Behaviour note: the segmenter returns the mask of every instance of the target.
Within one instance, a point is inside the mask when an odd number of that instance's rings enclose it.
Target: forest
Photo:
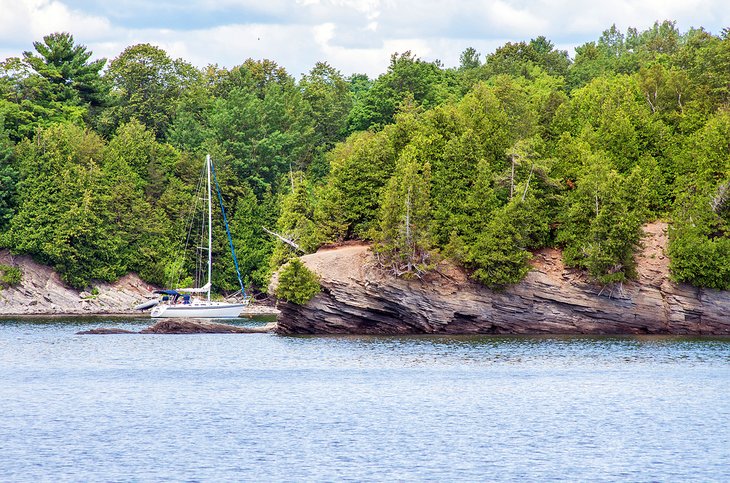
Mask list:
[[[265,290],[272,272],[288,260],[324,245],[355,240],[369,241],[381,267],[401,277],[419,277],[447,257],[464,267],[478,283],[496,289],[518,282],[527,274],[532,251],[544,247],[560,247],[567,266],[583,269],[598,285],[620,283],[636,276],[634,254],[641,243],[642,225],[657,218],[669,222],[669,255],[672,279],[701,287],[730,290],[730,28],[715,35],[701,28],[680,32],[675,22],[663,21],[646,30],[608,28],[597,40],[578,46],[573,59],[544,37],[504,45],[486,56],[469,47],[461,53],[459,67],[446,68],[439,61],[427,62],[408,52],[392,54],[387,71],[373,80],[362,74],[343,76],[336,67],[320,61],[297,81],[273,60],[248,59],[230,69],[210,65],[201,69],[150,44],[131,45],[112,60],[92,60],[92,53],[69,33],[51,33],[25,51],[0,63],[0,246],[54,267],[71,287],[83,288],[133,272],[152,284],[168,285],[190,274],[191,263],[182,263],[188,210],[206,153],[213,158],[244,282],[251,290]],[[223,227],[214,232],[215,290],[228,294],[239,287]],[[267,228],[297,243],[298,251],[272,237]]]

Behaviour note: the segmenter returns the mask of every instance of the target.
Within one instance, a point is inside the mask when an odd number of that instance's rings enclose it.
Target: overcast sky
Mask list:
[[[238,65],[248,58],[274,60],[296,78],[309,71],[317,61],[326,61],[344,74],[363,73],[375,77],[385,71],[392,53],[410,50],[425,61],[439,59],[448,67],[456,66],[461,52],[471,45],[484,56],[508,41],[529,40],[542,34],[573,56],[573,47],[595,39],[614,22],[623,32],[627,27],[648,28],[657,20],[675,20],[682,33],[691,27],[703,27],[715,35],[730,24],[730,9],[726,0],[313,0],[0,0],[0,59],[20,55],[25,50],[33,50],[32,42],[51,32],[69,31],[78,43],[86,45],[97,57],[116,58],[125,47],[139,43],[151,43],[164,49],[171,57],[181,58],[200,67],[213,63],[225,68]]]

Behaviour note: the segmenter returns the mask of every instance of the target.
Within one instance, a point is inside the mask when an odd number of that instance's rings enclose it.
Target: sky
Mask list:
[[[33,50],[33,42],[52,32],[70,32],[78,44],[85,45],[98,58],[115,59],[127,46],[148,42],[163,49],[173,58],[181,58],[199,67],[214,64],[227,68],[239,65],[248,58],[273,60],[298,79],[320,61],[325,61],[346,75],[363,72],[373,78],[386,71],[392,53],[409,51],[426,61],[440,60],[445,67],[458,67],[460,53],[471,46],[484,56],[507,42],[525,41],[543,35],[572,56],[576,46],[598,39],[602,31],[614,24],[624,32],[629,26],[647,30],[655,21],[674,20],[682,33],[692,27],[703,27],[715,35],[730,25],[730,11],[725,0],[409,0],[20,0],[0,0],[0,59],[21,55],[23,51]]]

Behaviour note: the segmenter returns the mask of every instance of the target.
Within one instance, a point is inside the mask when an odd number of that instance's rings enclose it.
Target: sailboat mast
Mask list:
[[[210,174],[211,172],[211,162],[210,155],[206,156],[207,179],[208,201],[208,283],[207,300],[210,301],[211,282],[212,272],[212,198]]]

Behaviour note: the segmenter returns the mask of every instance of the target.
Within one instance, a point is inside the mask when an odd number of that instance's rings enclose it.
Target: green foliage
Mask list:
[[[671,260],[670,267],[673,279],[680,282],[685,282],[696,286],[713,288],[723,290],[730,290],[730,237],[730,233],[726,232],[721,236],[711,237],[701,228],[686,226],[672,231],[669,253]]]
[[[97,135],[68,124],[61,124],[40,132],[32,143],[23,141],[18,147],[18,163],[20,171],[18,186],[19,203],[6,238],[10,248],[17,252],[28,253],[57,269],[65,281],[76,287],[84,287],[92,278],[111,281],[130,270],[138,271],[142,277],[156,283],[163,282],[165,259],[174,248],[167,230],[170,225],[164,212],[155,209],[146,196],[145,189],[149,187],[140,172],[149,176],[148,165],[143,169],[128,164],[122,144],[133,154],[149,154],[157,151],[153,139],[142,149],[135,151],[136,139],[146,139],[144,130],[140,131],[133,125],[122,133],[118,143],[114,139],[107,147]],[[137,162],[142,161],[134,155],[130,160]],[[128,136],[132,130],[137,136]]]
[[[164,266],[171,254],[174,236],[168,229],[174,225],[170,223],[165,212],[155,208],[155,203],[164,189],[165,182],[152,176],[155,172],[158,162],[165,164],[169,162],[160,146],[156,143],[153,132],[146,130],[137,120],[120,127],[116,135],[106,146],[100,184],[103,190],[95,208],[112,214],[109,221],[115,230],[115,236],[120,239],[120,245],[117,252],[126,270],[137,272],[142,278],[160,284],[164,283]]]
[[[381,191],[392,173],[395,165],[395,151],[393,139],[396,134],[395,129],[388,129],[376,134],[367,132],[353,134],[343,143],[338,145],[329,153],[330,169],[327,187],[321,190],[321,200],[317,205],[314,217],[321,229],[322,241],[341,241],[355,237],[367,238],[377,222]]]
[[[472,277],[484,285],[494,289],[500,289],[507,285],[517,283],[522,280],[529,270],[528,262],[531,258],[529,250],[529,235],[526,225],[520,223],[528,212],[528,208],[516,197],[511,203],[496,211],[484,231],[477,235],[475,242],[469,247],[464,260],[466,266],[473,269]]]
[[[304,179],[302,173],[291,173],[292,191],[284,196],[281,205],[281,212],[277,222],[276,231],[282,236],[298,245],[300,252],[307,253],[314,252],[320,243],[313,218],[314,214],[313,201],[308,184]],[[271,269],[275,270],[284,263],[296,255],[294,248],[280,240],[276,240],[271,260]]]
[[[314,124],[309,107],[302,94],[288,75],[269,61],[259,62],[249,61],[235,70],[225,82],[232,88],[216,100],[209,118],[211,142],[215,142],[226,154],[237,177],[246,181],[260,198],[268,190],[275,190],[280,180],[293,169],[305,171],[313,160],[316,138]]]
[[[249,187],[243,186],[244,192],[240,195],[229,220],[240,269],[245,286],[267,287],[270,276],[270,267],[269,262],[276,243],[263,229],[264,225],[271,226],[275,220],[276,206],[276,201],[269,192],[260,202]],[[232,264],[228,264],[226,276],[229,281],[235,281]]]
[[[25,143],[19,147],[19,161],[21,176],[17,192],[21,199],[16,216],[12,220],[9,235],[12,250],[30,254],[55,267],[66,282],[75,287],[83,287],[92,279],[113,280],[126,272],[119,251],[122,241],[111,222],[112,212],[103,209],[101,181],[102,175],[97,160],[102,158],[103,144],[98,137],[71,125],[58,125],[39,133],[33,143]]]
[[[22,280],[22,272],[20,268],[12,266],[5,264],[0,264],[0,286],[12,287],[18,285]]]
[[[449,72],[441,69],[439,63],[424,62],[409,51],[399,54],[392,54],[388,72],[378,78],[368,90],[356,98],[349,116],[350,132],[376,128],[381,128],[392,122],[400,107],[412,100],[416,105],[428,108],[438,105],[449,99],[456,91],[455,80]]]
[[[429,190],[431,171],[430,164],[421,158],[418,143],[427,141],[417,137],[403,150],[397,163],[396,172],[385,187],[380,214],[380,229],[376,237],[377,243],[375,249],[380,265],[399,276],[408,276],[417,275],[429,269],[429,264],[431,243],[429,230],[430,210],[430,199]]]
[[[5,231],[15,212],[16,198],[16,186],[19,175],[13,157],[13,145],[9,138],[7,131],[2,127],[2,119],[0,116],[0,235]]]
[[[14,141],[31,136],[39,126],[46,127],[57,122],[72,122],[81,125],[99,112],[106,102],[107,90],[99,74],[107,59],[89,61],[92,54],[85,46],[75,45],[73,36],[67,33],[54,33],[44,37],[42,41],[33,43],[36,52],[25,51],[22,58],[9,58],[0,65],[0,115]]]
[[[180,60],[172,60],[163,49],[148,44],[138,44],[127,48],[115,59],[110,64],[105,77],[112,87],[110,103],[113,105],[105,111],[99,122],[101,130],[106,133],[114,132],[119,125],[137,119],[159,139],[163,138],[171,122],[176,109],[176,103],[190,85],[194,84],[200,77],[200,73],[189,64]]]
[[[626,280],[635,276],[634,252],[639,245],[642,234],[641,225],[646,219],[648,211],[646,185],[641,184],[638,168],[631,176],[625,177],[608,167],[602,158],[593,155],[586,165],[586,172],[580,178],[575,189],[569,193],[562,215],[562,223],[556,240],[564,246],[563,258],[567,266],[577,266],[587,269],[592,278],[601,283],[607,284]]]
[[[519,280],[528,269],[529,251],[547,245],[563,246],[566,264],[582,268],[602,284],[631,278],[643,221],[671,216],[670,256],[673,278],[702,286],[727,287],[728,202],[730,118],[730,43],[726,32],[716,36],[700,28],[679,33],[674,22],[662,21],[645,30],[608,28],[595,40],[577,48],[574,63],[545,37],[502,45],[482,63],[478,51],[466,48],[454,70],[416,58],[412,53],[394,54],[387,72],[373,80],[360,73],[345,79],[335,67],[320,61],[298,82],[274,61],[248,59],[230,70],[212,65],[200,70],[148,43],[128,47],[101,73],[106,60],[90,61],[92,54],[66,33],[54,33],[33,44],[34,51],[0,62],[0,244],[56,267],[68,283],[84,287],[92,279],[110,280],[128,271],[137,271],[145,280],[163,284],[173,273],[184,281],[194,268],[180,258],[202,157],[209,152],[215,159],[232,233],[246,285],[265,287],[272,270],[293,256],[290,250],[263,231],[264,225],[294,239],[309,252],[321,244],[358,238],[378,241],[378,252],[396,272],[427,269],[439,251],[466,265],[480,282],[496,288]],[[222,226],[213,232],[214,284],[219,290],[235,290],[238,286]]]
[[[105,90],[100,77],[100,72],[106,63],[106,59],[100,59],[89,63],[92,53],[82,45],[75,45],[73,36],[68,33],[54,33],[44,37],[42,42],[33,42],[37,54],[30,52],[23,52],[24,60],[33,70],[50,83],[49,101],[56,100],[62,102],[80,102],[93,106],[99,106],[104,103]]]
[[[567,74],[570,63],[567,51],[556,50],[551,42],[542,35],[528,43],[523,41],[516,43],[509,42],[503,46],[498,48],[495,52],[487,56],[485,67],[487,77],[504,74],[516,77],[520,76],[530,78],[534,76],[537,70],[542,70],[553,76],[563,77]]]
[[[352,95],[349,89],[349,85],[340,72],[326,63],[318,62],[308,75],[303,76],[299,84],[304,100],[309,104],[312,115],[316,122],[314,126],[315,136],[313,143],[317,148],[320,157],[330,150],[334,143],[345,139],[347,132],[347,119],[352,106]]]
[[[276,291],[277,297],[289,302],[299,305],[305,304],[321,291],[318,276],[310,270],[297,258],[293,258],[285,265],[284,265],[279,273],[278,284]]]
[[[476,69],[481,65],[480,54],[473,47],[469,47],[460,54],[460,69],[463,70]]]
[[[693,285],[726,290],[730,290],[730,177],[713,189],[713,185],[702,183],[690,187],[679,197],[674,213],[670,234],[669,252],[672,277],[677,281],[689,283]]]

